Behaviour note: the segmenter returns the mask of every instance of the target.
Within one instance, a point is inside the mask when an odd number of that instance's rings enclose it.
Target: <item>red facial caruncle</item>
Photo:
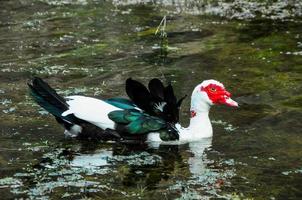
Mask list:
[[[192,119],[194,117],[198,114],[193,110],[191,110],[190,113]]]
[[[223,86],[212,83],[210,83],[205,87],[201,87],[201,91],[202,91],[206,92],[209,98],[212,102],[214,104],[225,104],[229,106],[238,106],[238,103],[230,98],[231,96],[231,95]]]

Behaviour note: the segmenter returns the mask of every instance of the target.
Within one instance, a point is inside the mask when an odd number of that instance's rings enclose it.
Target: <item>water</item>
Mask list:
[[[264,3],[260,1],[172,1],[112,1],[68,0],[64,1],[48,0],[1,1],[0,22],[0,113],[1,118],[0,151],[0,188],[3,199],[23,198],[40,199],[121,199],[301,199],[302,163],[301,135],[302,97],[301,71],[302,67],[302,3],[298,1],[271,1]],[[146,82],[155,76],[172,82],[179,97],[190,94],[195,85],[206,79],[213,78],[222,81],[241,105],[238,110],[221,106],[212,108],[211,115],[214,131],[213,140],[205,140],[195,143],[176,145],[133,145],[78,141],[65,139],[62,128],[57,125],[54,119],[33,102],[28,95],[26,80],[35,75],[43,77],[63,95],[82,94],[102,97],[125,96],[124,82],[128,76]],[[162,40],[153,34],[164,15],[167,15],[168,52],[160,52],[155,48]],[[188,124],[189,99],[187,97],[182,108],[181,120],[184,125]]]

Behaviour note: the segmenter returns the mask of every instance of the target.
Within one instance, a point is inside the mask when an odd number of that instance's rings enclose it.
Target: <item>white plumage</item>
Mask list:
[[[67,103],[69,106],[69,110],[65,111],[62,115],[62,116],[66,116],[69,114],[73,114],[78,118],[89,122],[103,129],[114,129],[114,127],[115,123],[113,121],[108,118],[108,114],[113,111],[116,110],[121,110],[121,109],[109,104],[104,101],[94,98],[82,96],[68,96],[67,99]]]

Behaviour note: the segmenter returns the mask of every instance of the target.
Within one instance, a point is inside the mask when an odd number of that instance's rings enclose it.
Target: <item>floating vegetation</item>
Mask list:
[[[68,5],[87,5],[88,3],[88,1],[86,0],[37,0],[44,3],[47,3],[49,5],[59,6]]]
[[[222,125],[227,132],[232,132],[236,130],[238,128],[236,127],[235,127],[231,124],[223,121],[221,120],[212,120],[210,121],[214,124]]]
[[[302,169],[296,169],[298,170],[285,171],[281,173],[286,176],[293,174],[302,174]]]
[[[106,185],[102,186],[98,181],[87,180],[83,175],[102,174],[106,174],[109,168],[95,168],[79,167],[70,165],[70,161],[68,157],[64,156],[68,151],[64,149],[55,149],[53,152],[45,154],[44,155],[39,163],[31,166],[29,165],[25,170],[25,172],[20,173],[16,173],[12,179],[12,177],[3,179],[0,180],[0,186],[12,187],[11,192],[17,195],[21,194],[25,194],[31,199],[49,199],[49,195],[57,188],[79,188],[78,192],[74,192],[73,195],[79,195],[83,192],[96,192],[100,190],[104,187],[108,189]]]
[[[125,162],[129,165],[145,166],[152,165],[159,165],[157,164],[161,163],[161,157],[157,155],[152,155],[146,152],[142,152],[137,154],[132,155],[124,156],[119,155],[112,158],[111,161],[114,162],[121,162],[121,161]]]
[[[232,1],[218,0],[211,1],[205,0],[194,0],[184,1],[180,0],[172,1],[163,1],[141,0],[127,0],[123,1],[113,0],[113,3],[121,6],[137,4],[148,4],[152,3],[158,6],[163,6],[167,7],[168,12],[175,13],[186,13],[196,15],[207,15],[223,17],[230,19],[252,19],[256,18],[281,19],[291,19],[302,16],[302,2],[298,1],[285,1],[281,0],[273,1],[266,1],[249,0],[251,1],[239,0]],[[175,8],[170,10],[169,11],[169,7]]]
[[[14,112],[16,109],[16,107],[11,107],[8,109],[3,110],[3,113],[7,114],[10,113]]]
[[[0,179],[0,188],[10,187],[11,188],[16,188],[21,186],[22,185],[21,181],[15,178],[9,177],[5,178]]]
[[[10,99],[1,99],[0,102],[1,106],[2,105],[8,106],[6,105],[12,104],[12,100]]]
[[[302,51],[298,51],[294,52],[286,51],[288,52],[280,52],[280,54],[291,55],[302,56]]]
[[[29,164],[21,171],[16,173],[11,177],[0,179],[0,188],[10,188],[10,191],[17,197],[27,197],[31,199],[50,199],[60,188],[64,188],[64,193],[60,194],[61,198],[71,197],[75,198],[83,194],[92,194],[100,192],[104,194],[108,193],[112,193],[124,196],[141,198],[145,194],[144,184],[133,190],[123,189],[116,184],[117,179],[121,179],[125,181],[132,176],[139,178],[140,177],[151,176],[146,168],[150,167],[159,168],[158,174],[164,173],[161,169],[166,166],[163,164],[168,161],[163,157],[156,153],[150,153],[145,151],[128,153],[125,155],[113,155],[117,153],[109,149],[101,149],[97,150],[93,153],[85,154],[79,153],[70,149],[62,148],[53,148],[50,143],[39,144],[23,143],[27,151],[42,152],[48,149],[49,153],[44,153],[38,162]],[[183,191],[182,197],[193,195],[200,195],[201,190],[205,194],[211,196],[216,196],[217,181],[227,184],[227,179],[233,176],[234,172],[224,170],[220,171],[206,167],[203,167],[194,172],[194,176],[190,180],[184,181],[169,182],[169,191],[173,193],[179,191]],[[199,157],[198,156],[192,160],[197,159],[196,161],[204,166],[215,164],[211,161],[207,160],[206,156]],[[201,149],[193,152],[203,155],[204,148],[199,148],[205,144],[194,144],[195,148]],[[218,165],[224,166],[228,166],[222,162]],[[177,178],[178,173],[174,174]]]
[[[43,25],[41,20],[34,19],[34,20],[27,21],[23,23],[23,27],[24,29],[35,30],[37,31],[41,29],[41,25],[42,27]]]
[[[83,94],[81,95],[94,94],[92,95],[97,96],[103,93],[103,89],[99,87],[70,87],[70,88],[62,90],[58,89],[57,90],[58,93],[63,96],[78,95]]]
[[[3,113],[7,114],[12,113],[16,111],[16,107],[11,105],[12,104],[12,100],[10,99],[0,99],[0,106],[5,109],[2,110]]]
[[[194,174],[189,180],[185,181],[179,181],[175,184],[169,187],[172,190],[177,190],[182,191],[181,196],[177,199],[195,199],[204,198],[209,199],[212,197],[225,198],[228,196],[219,195],[218,190],[222,187],[231,184],[228,180],[235,176],[236,173],[233,167],[235,163],[232,165],[229,164],[228,161],[222,161],[219,163],[215,163],[207,159],[206,155],[203,155],[200,164],[199,168],[199,172]],[[223,171],[217,170],[217,166],[225,168]],[[211,168],[212,165],[215,165],[215,168]],[[196,157],[201,156],[195,154]],[[192,159],[198,159],[197,157]]]
[[[77,155],[67,149],[57,148],[49,153],[44,154],[38,163],[34,164],[29,164],[27,168],[24,169],[24,172],[18,172],[12,177],[0,179],[0,188],[11,187],[11,192],[16,195],[26,194],[30,199],[49,199],[54,190],[61,188],[78,188],[77,190],[72,189],[72,193],[64,193],[62,197],[67,197],[80,195],[83,193],[91,193],[102,191],[109,191],[123,193],[117,189],[111,188],[106,181],[106,178],[95,179],[91,180],[89,177],[98,175],[98,176],[115,173],[116,171],[112,164],[125,163],[125,162],[131,166],[142,166],[153,165],[161,161],[160,157],[156,155],[154,156],[146,152],[141,153],[128,156],[113,156],[111,151],[101,151],[97,153],[89,155]],[[33,151],[40,151],[34,148],[38,147],[29,143],[24,143],[28,150]]]
[[[84,67],[73,67],[66,65],[56,65],[52,66],[34,67],[28,67],[8,68],[2,68],[0,71],[3,72],[29,72],[33,74],[48,75],[56,75],[60,74],[64,75],[73,74],[77,74],[82,73],[87,75],[91,75],[95,73],[102,72],[104,72],[104,68],[102,67],[94,67],[90,68]]]

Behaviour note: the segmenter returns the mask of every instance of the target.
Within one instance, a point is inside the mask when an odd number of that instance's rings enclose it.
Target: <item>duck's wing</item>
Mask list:
[[[152,131],[156,131],[166,127],[166,122],[163,120],[159,118],[153,117],[147,114],[148,113],[143,113],[136,110],[130,109],[132,110],[125,110],[113,111],[107,115],[109,118],[120,125],[124,125],[124,131],[131,134],[144,134]]]
[[[154,98],[159,101],[163,101],[164,99],[165,93],[164,95],[165,91],[164,93],[165,88],[163,84],[159,79],[155,78],[151,80],[150,80],[148,84],[148,88],[153,98]]]
[[[163,119],[167,122],[173,123],[177,123],[179,120],[179,111],[181,104],[183,100],[186,96],[177,101],[173,88],[171,84],[165,87],[162,82],[158,79],[153,79],[149,82],[148,86],[149,90],[141,83],[130,78],[126,80],[126,92],[129,97],[134,103],[136,105],[150,115],[159,117]]]
[[[122,133],[134,135],[140,135],[145,134],[151,132],[158,132],[160,133],[160,137],[164,140],[174,140],[179,139],[179,135],[177,130],[174,126],[173,124],[168,123],[164,120],[158,117],[151,116],[147,113],[141,112],[135,109],[130,109],[126,110],[119,110],[113,111],[108,114],[108,117],[118,125],[116,127],[118,132],[119,130]]]
[[[175,123],[179,122],[179,113],[182,102],[186,97],[187,95],[184,96],[178,100],[177,99],[174,93],[173,87],[172,86],[170,82],[165,88],[164,91],[164,101],[166,104],[163,108],[163,113],[167,120],[168,121]]]
[[[117,107],[121,109],[139,109],[131,100],[123,98],[109,98],[111,99],[106,99],[105,102]]]
[[[150,93],[146,87],[141,83],[137,81],[130,78],[129,77],[126,81],[126,85],[125,86],[126,92],[129,97],[134,103],[138,107],[144,111],[152,115],[154,115],[155,114],[152,105],[153,100]]]

